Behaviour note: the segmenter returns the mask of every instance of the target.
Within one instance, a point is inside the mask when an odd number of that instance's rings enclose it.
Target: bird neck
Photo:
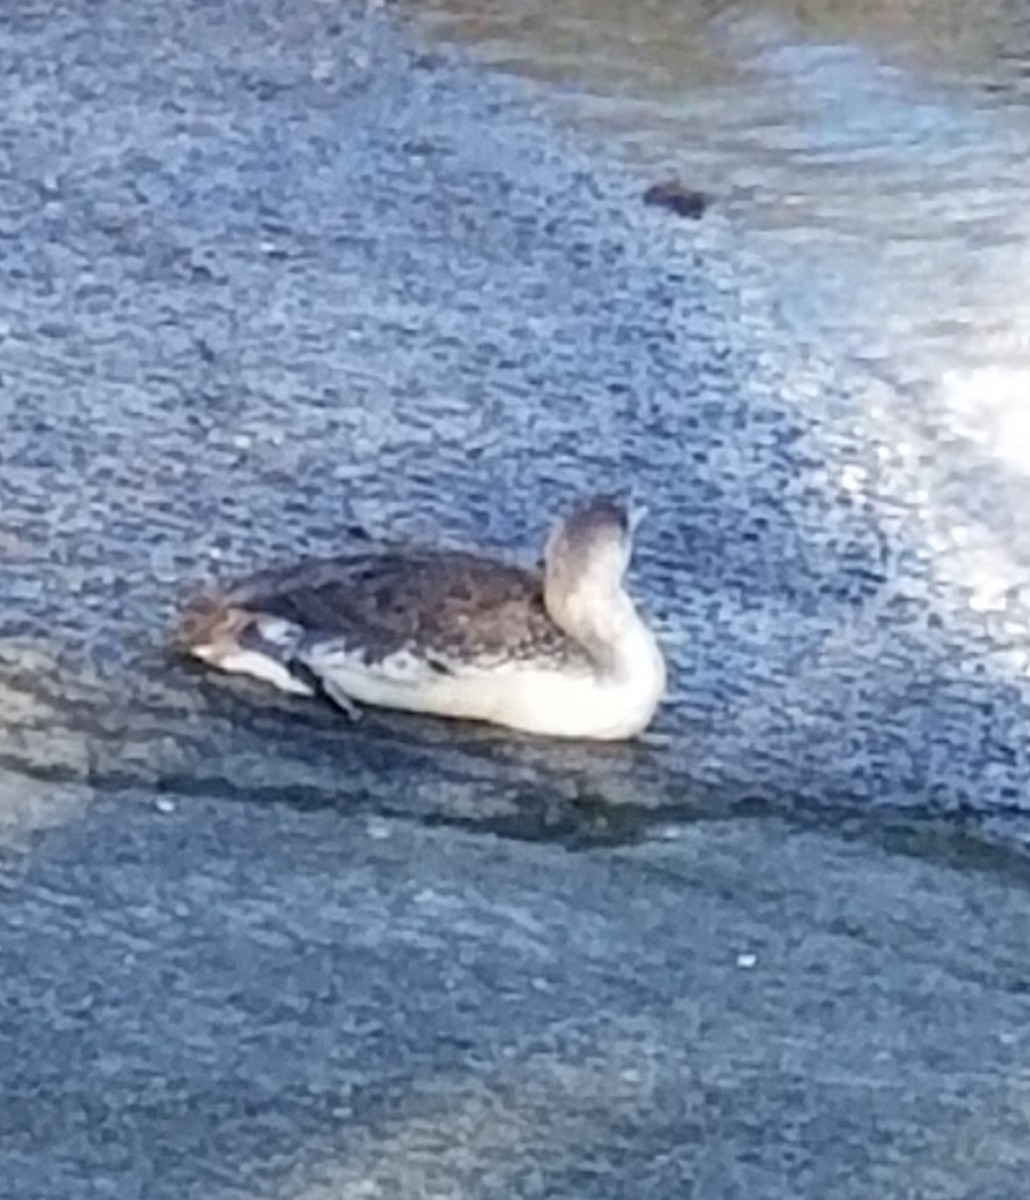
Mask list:
[[[656,641],[621,582],[605,586],[588,581],[569,591],[554,587],[545,588],[545,601],[551,618],[569,637],[585,650],[599,672],[612,676],[621,677],[637,672],[642,661],[653,664],[658,650]]]

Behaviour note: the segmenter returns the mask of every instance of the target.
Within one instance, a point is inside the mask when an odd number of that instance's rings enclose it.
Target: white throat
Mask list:
[[[619,587],[611,603],[608,633],[609,671],[614,680],[646,695],[653,695],[656,703],[664,692],[666,681],[666,669],[663,655],[655,635],[641,616],[629,594]]]
[[[650,681],[651,686],[663,691],[665,679],[664,659],[654,635],[639,613],[632,599],[620,582],[586,580],[569,593],[547,594],[548,608],[555,622],[588,653],[599,677],[614,682],[625,683],[638,679]]]

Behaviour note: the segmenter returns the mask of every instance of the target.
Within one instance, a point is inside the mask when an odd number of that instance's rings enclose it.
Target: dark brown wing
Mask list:
[[[281,617],[299,625],[313,635],[338,638],[370,663],[407,648],[438,657],[443,663],[543,656],[558,659],[578,654],[575,646],[550,619],[544,607],[541,576],[536,572],[458,552],[415,552],[311,560],[286,569],[265,571],[242,582],[226,596],[228,604]]]

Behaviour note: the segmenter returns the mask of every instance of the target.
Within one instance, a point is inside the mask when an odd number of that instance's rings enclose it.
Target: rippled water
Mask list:
[[[300,4],[290,19],[240,3],[224,33],[218,13],[127,4],[104,35],[70,10],[9,22],[20,66],[2,147],[0,336],[4,354],[0,677],[3,762],[40,776],[353,806],[532,831],[624,828],[628,809],[685,816],[700,804],[894,805],[925,812],[1001,814],[1018,837],[1029,776],[1024,732],[1030,711],[1021,452],[1017,162],[1023,129],[1012,91],[991,91],[973,68],[977,43],[926,64],[898,33],[887,50],[845,26],[830,35],[783,11],[715,7],[691,18],[656,4],[617,21],[604,6],[477,9],[475,17],[422,8],[425,37],[449,38],[539,85],[467,67],[462,54],[412,54],[387,13]],[[176,602],[201,582],[276,558],[340,548],[359,525],[369,537],[490,546],[533,560],[555,510],[583,491],[629,484],[645,494],[655,515],[644,529],[633,580],[670,653],[672,690],[653,732],[638,746],[583,750],[399,717],[372,717],[354,730],[328,710],[222,679],[197,679],[163,652]],[[674,169],[713,194],[713,210],[696,224],[641,205],[645,184]],[[60,73],[38,69],[40,29],[62,53]],[[160,53],[136,55],[143,32]]]
[[[857,361],[886,386],[866,415],[885,452],[916,463],[911,494],[925,506],[941,568],[969,587],[973,607],[995,609],[1008,589],[1030,583],[1030,537],[1021,518],[1024,479],[1030,468],[1030,327],[1026,290],[1030,253],[1028,199],[1030,17],[1020,5],[709,3],[705,4],[502,3],[414,5],[423,29],[435,38],[457,39],[491,66],[546,81],[548,98],[602,146],[660,177],[671,173],[711,193],[718,209],[749,235],[768,263],[782,317],[842,360]]]
[[[847,378],[856,407],[844,412],[832,387],[811,396],[806,414],[832,438],[849,430],[855,460],[840,467],[836,483],[882,512],[903,509],[913,518],[905,542],[920,568],[889,564],[890,590],[960,635],[947,660],[960,675],[986,671],[1013,683],[1008,701],[986,703],[982,799],[998,775],[1010,775],[1006,801],[1024,803],[1026,776],[1012,764],[1024,754],[1025,685],[1030,669],[1030,528],[1023,518],[1030,496],[1030,331],[1026,290],[1030,252],[1028,205],[1030,15],[1021,6],[924,3],[650,3],[627,6],[577,1],[497,3],[411,5],[424,38],[459,43],[491,68],[538,81],[537,95],[600,153],[627,162],[644,177],[676,176],[713,196],[713,221],[727,220],[763,270],[777,320]],[[926,682],[923,760],[947,765],[953,734],[935,711],[939,680]],[[988,744],[993,736],[1010,743],[1000,767]],[[916,792],[926,781],[918,765],[910,778]],[[891,688],[885,658],[882,685]],[[888,655],[900,646],[887,635]]]

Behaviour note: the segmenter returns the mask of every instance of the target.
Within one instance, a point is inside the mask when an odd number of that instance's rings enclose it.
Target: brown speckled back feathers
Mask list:
[[[310,637],[338,638],[369,664],[408,648],[451,661],[473,662],[546,656],[559,662],[582,658],[581,649],[553,623],[544,606],[541,576],[536,572],[459,552],[403,552],[312,560],[300,566],[262,571],[228,590],[221,599],[223,613],[252,611],[281,618],[306,630]]]

